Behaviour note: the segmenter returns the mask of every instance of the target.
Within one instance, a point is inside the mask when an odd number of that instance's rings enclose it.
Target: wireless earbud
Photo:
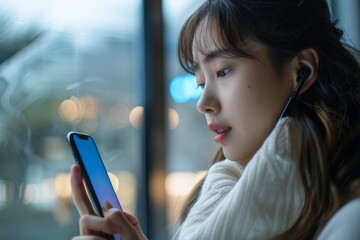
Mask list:
[[[300,69],[299,73],[299,77],[300,79],[294,90],[285,107],[281,115],[280,114],[280,119],[287,116],[291,111],[293,107],[295,99],[296,99],[305,81],[309,76],[311,72],[311,69],[308,67],[304,67]]]

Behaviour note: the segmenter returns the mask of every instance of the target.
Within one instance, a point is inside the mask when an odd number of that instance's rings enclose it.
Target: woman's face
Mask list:
[[[215,141],[222,146],[226,158],[236,161],[245,166],[259,148],[274,127],[286,103],[292,92],[294,87],[289,68],[289,64],[285,64],[280,71],[274,69],[271,63],[265,46],[254,41],[248,41],[248,49],[255,54],[253,58],[240,57],[238,58],[218,57],[216,53],[219,49],[214,46],[205,56],[195,50],[193,52],[196,65],[195,73],[198,85],[203,87],[203,92],[197,104],[198,111],[205,115],[209,129],[215,133]]]

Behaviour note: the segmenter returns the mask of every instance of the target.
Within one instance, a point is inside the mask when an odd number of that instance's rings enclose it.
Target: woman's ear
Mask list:
[[[305,80],[299,94],[300,95],[308,90],[315,82],[317,78],[318,72],[319,60],[319,56],[317,50],[313,48],[307,48],[309,49],[305,49],[298,53],[294,59],[295,66],[294,70],[296,71],[296,78],[294,78],[294,88],[296,87],[299,82],[301,77],[300,74],[302,70],[306,67],[310,69],[310,73]]]

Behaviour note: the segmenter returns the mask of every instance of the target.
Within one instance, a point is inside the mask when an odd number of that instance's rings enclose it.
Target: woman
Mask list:
[[[184,221],[174,238],[179,239],[309,239],[321,236],[325,225],[341,207],[358,200],[360,196],[360,138],[360,64],[341,41],[342,33],[331,20],[326,0],[207,0],[186,22],[179,35],[179,60],[185,70],[196,75],[198,85],[204,89],[197,106],[199,111],[205,115],[209,129],[216,133],[214,140],[221,146],[218,156],[224,155],[226,160],[216,159],[206,177],[192,195],[184,212]],[[80,225],[85,235],[96,231],[122,234],[124,239],[146,238],[135,218],[112,209],[104,219],[88,215],[90,211],[81,183],[79,169],[75,165],[72,175],[75,204],[83,216]],[[297,90],[298,96],[289,108],[287,103]],[[284,111],[287,116],[277,121]],[[75,239],[88,239],[84,236]]]

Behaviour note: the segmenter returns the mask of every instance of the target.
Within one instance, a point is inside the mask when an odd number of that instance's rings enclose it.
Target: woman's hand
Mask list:
[[[130,240],[137,239],[142,240],[147,239],[142,230],[136,217],[117,209],[112,208],[111,204],[107,203],[104,207],[104,218],[96,216],[89,199],[84,186],[81,175],[81,168],[77,165],[73,165],[71,169],[71,183],[73,200],[75,205],[78,210],[81,217],[79,222],[80,228],[80,234],[83,236],[75,237],[74,240],[97,239],[106,239],[106,234],[111,235],[118,233],[121,235],[123,240]]]

